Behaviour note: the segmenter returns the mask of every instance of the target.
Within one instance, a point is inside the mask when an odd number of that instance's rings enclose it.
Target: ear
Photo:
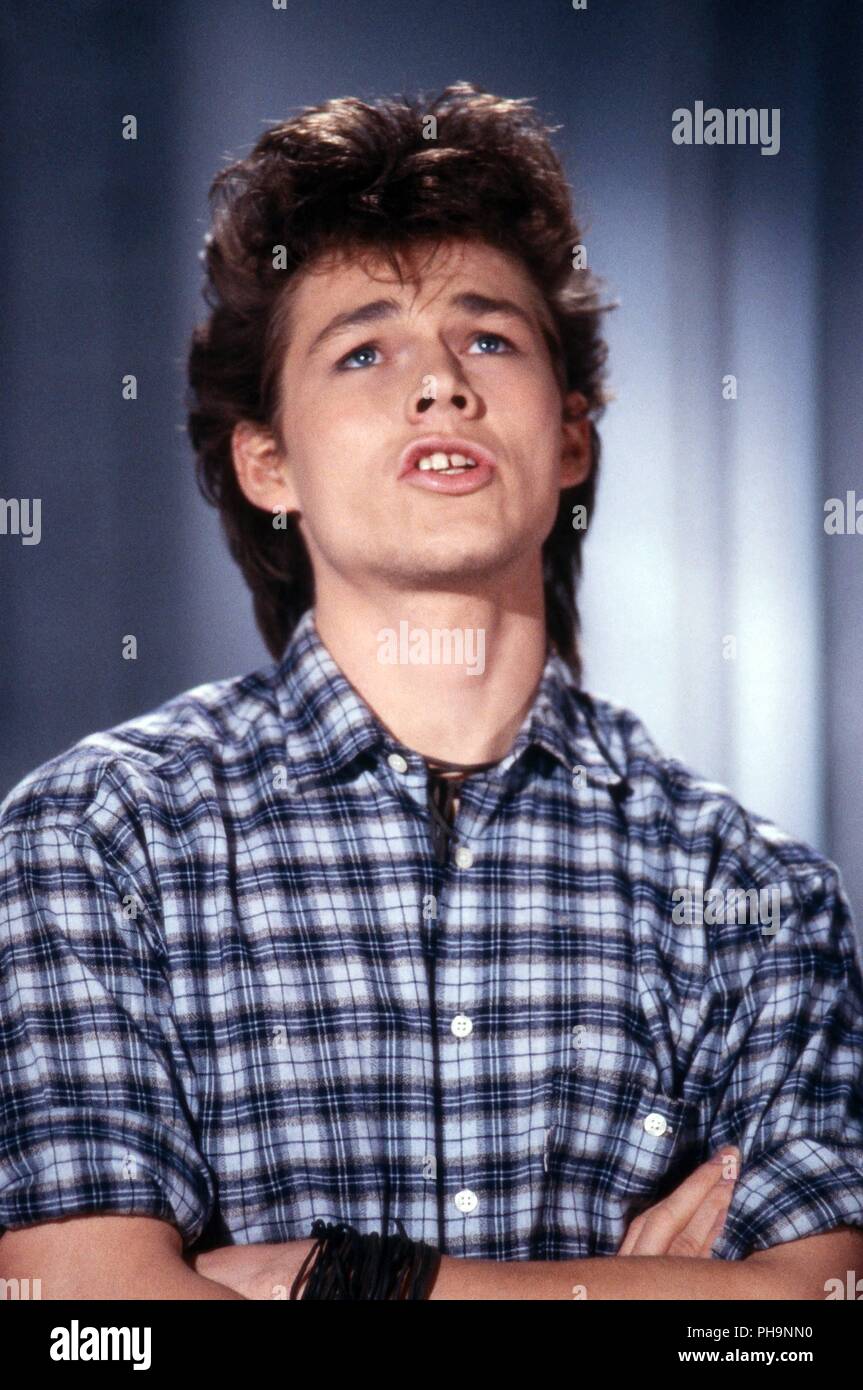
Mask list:
[[[583,483],[589,475],[593,462],[587,399],[579,391],[570,391],[563,399],[562,422],[561,490]]]
[[[242,420],[234,428],[231,441],[233,464],[239,487],[248,501],[255,506],[272,514],[278,506],[287,513],[300,511],[300,504],[286,458],[271,430],[252,421]]]

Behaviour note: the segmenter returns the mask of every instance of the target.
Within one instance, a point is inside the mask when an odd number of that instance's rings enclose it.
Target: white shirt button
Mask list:
[[[653,1136],[659,1137],[665,1134],[668,1128],[667,1120],[660,1113],[652,1112],[645,1119],[643,1123],[644,1131]]]
[[[473,1028],[472,1020],[466,1015],[460,1013],[454,1017],[451,1023],[451,1031],[457,1037],[461,1038],[469,1036]]]
[[[474,1211],[478,1204],[478,1199],[475,1193],[468,1189],[464,1189],[455,1195],[454,1201],[458,1210],[464,1214],[468,1214]]]
[[[408,764],[405,758],[401,755],[397,753],[393,753],[388,756],[387,761],[390,767],[396,772],[403,773],[407,770]]]
[[[470,868],[473,864],[474,860],[474,856],[471,850],[465,846],[458,846],[455,852],[455,862],[459,868]]]

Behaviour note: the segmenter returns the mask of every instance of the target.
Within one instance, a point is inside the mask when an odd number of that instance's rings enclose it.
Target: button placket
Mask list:
[[[461,784],[456,834],[456,842],[468,850],[470,844],[479,842],[500,798],[504,793],[504,782],[499,768],[492,774],[481,773],[467,779]],[[474,852],[469,850],[472,863],[475,858]]]
[[[454,1004],[458,1011],[449,1013],[450,1046],[443,1049],[444,1077],[452,1079],[445,1084],[460,1085],[460,1063],[472,1056],[475,1022],[466,1009],[471,1004],[464,994],[469,982],[462,979],[460,960],[438,955],[436,974],[439,1012],[445,1017]],[[461,783],[457,825],[451,826],[452,841],[448,858],[450,868],[464,873],[475,865],[476,854],[462,836],[477,837],[493,809],[491,789],[485,788],[478,794],[475,784],[469,779]],[[466,1185],[453,1194],[448,1179],[470,1182],[473,1159],[467,1157],[467,1149],[473,1151],[476,1135],[467,1136],[453,1116],[453,1122],[445,1127],[443,1160],[445,1171],[444,1179],[450,1193],[448,1200],[455,1221],[457,1212],[465,1219],[478,1211],[481,1199],[475,1190]],[[448,922],[458,918],[460,890],[458,873],[450,877],[445,863],[442,867],[448,886]],[[475,896],[466,879],[463,887],[471,902]],[[455,972],[454,991],[446,986],[453,981],[451,970]],[[453,1238],[459,1238],[459,1224],[453,1230]]]
[[[413,766],[411,760],[395,748],[381,757],[375,768],[376,778],[390,796],[394,796],[402,807],[410,810],[411,814],[419,813],[424,821],[427,817],[426,796],[426,777],[423,768]],[[395,775],[391,778],[386,773],[385,768]]]
[[[444,869],[446,888],[446,926],[440,940],[447,948],[439,950],[436,958],[435,981],[437,1009],[446,1040],[440,1049],[441,1082],[447,1096],[447,1115],[442,1137],[443,1147],[440,1157],[443,1167],[444,1188],[450,1216],[447,1223],[450,1241],[461,1242],[467,1218],[476,1218],[481,1204],[480,1195],[470,1184],[476,1177],[476,1137],[472,1120],[463,1111],[463,1087],[469,1086],[478,1034],[475,1018],[478,1002],[473,978],[464,975],[458,924],[464,912],[475,910],[475,890],[451,869],[456,857],[454,851],[450,858],[450,869]]]

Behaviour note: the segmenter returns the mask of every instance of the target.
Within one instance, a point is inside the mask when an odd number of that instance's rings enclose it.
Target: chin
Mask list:
[[[482,547],[452,546],[447,554],[439,546],[415,548],[411,551],[409,568],[404,572],[405,581],[409,583],[423,577],[430,580],[447,579],[457,583],[460,578],[476,578],[487,574],[490,580],[500,573],[502,556],[500,547],[484,543]]]

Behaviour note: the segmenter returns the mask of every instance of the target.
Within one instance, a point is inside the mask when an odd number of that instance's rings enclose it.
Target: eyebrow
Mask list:
[[[309,348],[308,355],[312,355],[328,340],[346,328],[359,326],[394,318],[403,312],[401,303],[391,298],[380,298],[339,314],[329,321],[316,336]],[[513,301],[506,298],[489,297],[473,291],[465,291],[451,297],[449,305],[471,314],[481,316],[495,314],[518,318],[532,329],[539,328],[544,335],[547,330],[523,308]]]

